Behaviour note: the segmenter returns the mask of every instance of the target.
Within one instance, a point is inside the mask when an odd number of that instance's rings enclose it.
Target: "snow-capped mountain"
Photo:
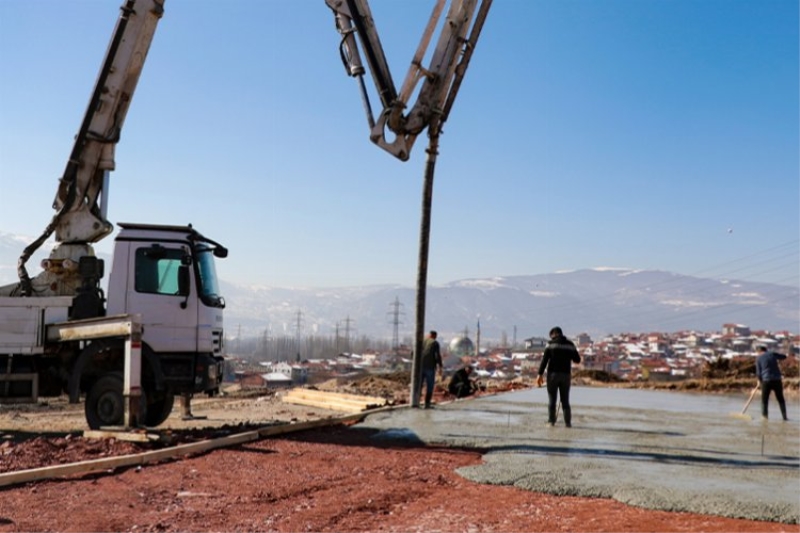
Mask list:
[[[510,341],[545,335],[551,326],[559,325],[570,335],[585,332],[597,337],[607,333],[693,330],[718,332],[725,323],[745,324],[754,329],[799,331],[800,327],[800,290],[780,285],[729,280],[723,281],[685,276],[667,272],[618,269],[588,269],[561,273],[462,280],[427,288],[426,329],[437,329],[447,337],[467,331],[473,339],[480,321],[481,338],[497,340],[504,336]],[[392,339],[395,317],[402,323],[398,327],[400,339],[413,337],[415,321],[415,287],[381,286],[332,289],[287,289],[239,286],[226,284],[224,288],[229,308],[226,318],[229,334],[236,335],[236,327],[241,327],[242,336],[267,331],[272,335],[295,334],[299,325],[302,334],[333,335],[338,323],[340,335],[346,325],[352,334]]]

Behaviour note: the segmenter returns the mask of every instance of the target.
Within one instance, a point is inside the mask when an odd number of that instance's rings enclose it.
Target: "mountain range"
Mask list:
[[[570,335],[585,332],[595,338],[611,333],[629,332],[720,331],[725,323],[745,324],[753,329],[797,332],[800,327],[800,291],[796,288],[765,283],[700,278],[653,270],[595,268],[558,273],[462,280],[426,288],[426,329],[436,329],[447,337],[466,333],[474,340],[479,326],[482,339],[518,341],[531,337],[544,337],[552,326],[559,325]],[[392,339],[396,320],[400,340],[414,337],[416,288],[403,286],[375,286],[328,289],[291,289],[224,284],[224,290],[229,308],[226,318],[229,335],[238,335],[230,329],[240,327],[243,337],[259,330],[274,335],[295,335],[299,326],[301,335],[334,335],[338,324],[339,336],[349,327],[349,334]]]
[[[437,329],[445,339],[465,333],[474,339],[479,327],[481,339],[519,342],[530,337],[544,337],[551,326],[560,325],[569,336],[585,332],[595,338],[611,333],[695,330],[700,331],[720,331],[724,323],[745,324],[753,329],[798,332],[800,328],[800,290],[789,286],[738,280],[719,280],[682,275],[663,271],[605,268],[593,268],[567,272],[461,280],[426,288],[426,329]],[[412,340],[415,327],[416,289],[410,286],[386,285],[333,288],[286,288],[235,284],[223,281],[221,286],[226,302],[226,337],[299,335],[370,337],[391,340],[396,332],[401,343]],[[16,262],[26,240],[0,231],[0,285],[16,281]],[[31,274],[38,271],[38,254],[28,262]]]

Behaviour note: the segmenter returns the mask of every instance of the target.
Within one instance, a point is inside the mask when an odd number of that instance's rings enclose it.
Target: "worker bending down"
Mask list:
[[[479,387],[475,381],[469,377],[472,373],[472,367],[468,365],[456,372],[452,377],[448,387],[449,392],[457,398],[461,398],[469,396],[475,393]]]

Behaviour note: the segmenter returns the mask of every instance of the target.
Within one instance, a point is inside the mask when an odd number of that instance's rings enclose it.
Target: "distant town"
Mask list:
[[[762,345],[787,355],[786,367],[796,368],[800,354],[800,335],[787,331],[752,330],[746,325],[728,323],[718,332],[681,331],[672,333],[620,333],[595,340],[586,334],[580,334],[570,339],[576,344],[583,359],[578,369],[600,371],[627,381],[675,381],[702,377],[706,364],[726,360],[734,362],[755,359],[757,347]],[[363,374],[384,374],[411,371],[413,350],[407,345],[401,344],[393,348],[381,349],[364,349],[361,353],[339,352],[329,357],[306,358],[298,351],[291,357],[269,359],[265,351],[257,350],[247,355],[233,354],[227,356],[226,382],[239,382],[243,387],[278,389],[305,384],[311,385],[334,378],[350,378]],[[531,378],[536,376],[547,339],[536,337],[525,339],[520,347],[481,347],[465,334],[447,341],[440,338],[446,375],[463,366],[472,365],[478,378],[504,380]]]

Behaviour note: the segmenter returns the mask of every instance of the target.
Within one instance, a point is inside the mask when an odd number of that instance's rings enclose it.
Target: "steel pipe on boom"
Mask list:
[[[407,161],[417,136],[424,130],[428,130],[429,143],[423,183],[416,298],[415,345],[411,377],[411,406],[419,407],[421,383],[421,353],[425,328],[425,315],[428,259],[434,173],[441,129],[450,112],[484,25],[493,0],[451,0],[428,66],[422,67],[423,58],[447,4],[447,0],[436,0],[433,10],[399,93],[396,90],[367,0],[324,0],[334,13],[336,27],[341,36],[340,54],[348,76],[357,78],[370,130],[370,140],[402,161]],[[363,77],[366,71],[359,52],[359,44],[364,53],[382,108],[376,120]],[[422,85],[411,109],[405,113],[412,94],[420,80]],[[393,140],[387,140],[387,133],[394,136]]]

